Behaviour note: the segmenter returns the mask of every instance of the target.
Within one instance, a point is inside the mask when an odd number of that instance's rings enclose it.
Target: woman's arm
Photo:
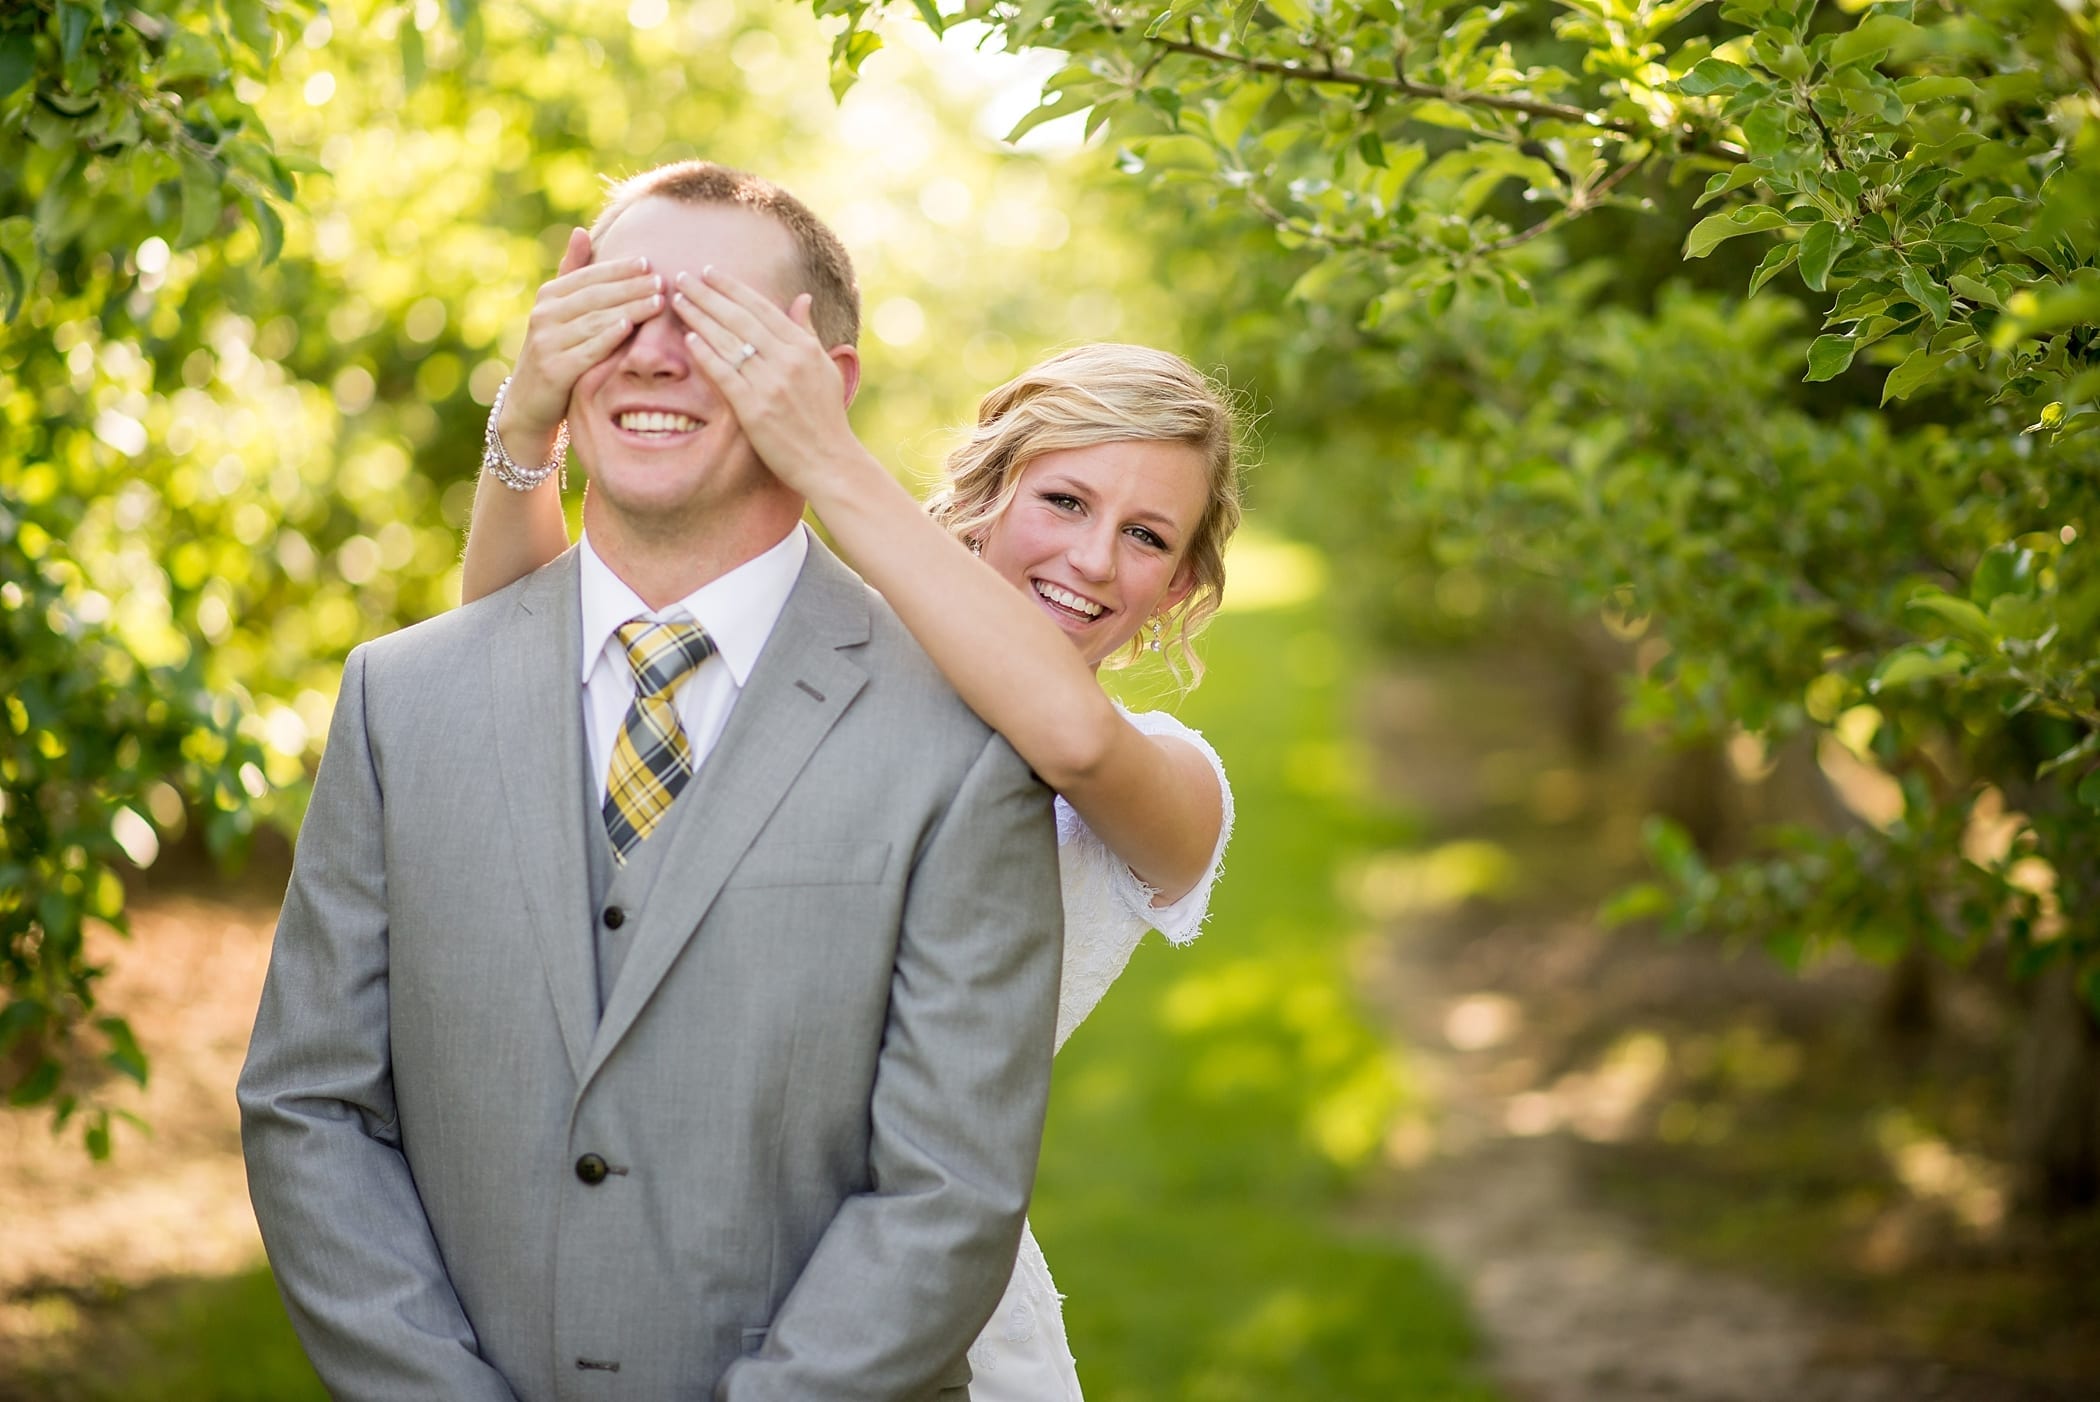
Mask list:
[[[547,462],[576,380],[621,344],[636,325],[662,308],[662,281],[642,258],[592,265],[588,234],[574,230],[556,276],[540,288],[497,427],[506,452],[519,464]],[[462,603],[469,602],[501,588],[552,560],[569,545],[558,479],[553,477],[528,492],[517,492],[484,476],[478,481],[462,566]]]
[[[1208,868],[1223,821],[1222,797],[1207,758],[1182,739],[1145,736],[1116,711],[1077,649],[1055,623],[939,526],[855,438],[847,422],[837,370],[810,329],[805,298],[785,312],[735,280],[710,271],[704,284],[682,277],[673,306],[695,331],[687,340],[702,368],[723,392],[767,466],[808,498],[846,558],[883,595],[965,701],[1074,807],[1098,836],[1166,903],[1189,891]],[[756,356],[740,357],[740,342],[759,348]]]

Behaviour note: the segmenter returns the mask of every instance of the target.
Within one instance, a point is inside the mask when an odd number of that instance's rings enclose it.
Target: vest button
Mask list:
[[[625,923],[625,913],[621,907],[615,905],[606,907],[602,914],[603,923],[609,929],[618,929]]]
[[[574,1171],[578,1179],[586,1185],[595,1186],[604,1181],[608,1173],[608,1165],[602,1157],[595,1153],[586,1153],[577,1160],[574,1166]]]

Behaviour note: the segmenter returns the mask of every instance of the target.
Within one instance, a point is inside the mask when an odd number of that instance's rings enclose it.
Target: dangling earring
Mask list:
[[[1163,621],[1159,615],[1154,615],[1150,621],[1150,638],[1147,649],[1154,654],[1160,654],[1163,650]]]
[[[968,549],[973,556],[981,556],[982,550],[982,541],[978,538],[970,538],[967,542]]]

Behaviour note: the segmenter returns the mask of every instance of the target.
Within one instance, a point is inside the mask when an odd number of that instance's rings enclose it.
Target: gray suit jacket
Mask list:
[[[960,703],[880,600],[825,549],[817,544],[714,752],[679,801],[699,806],[667,831],[665,861],[601,1020],[596,1006],[585,826],[576,552],[496,595],[358,649],[350,658],[297,855],[239,1094],[251,1195],[295,1327],[335,1396],[378,1399],[895,1399],[931,1397],[968,1382],[963,1356],[1010,1274],[1045,1108],[1062,933],[1049,795],[1007,746]],[[577,1166],[589,1154],[608,1166],[600,1182]]]

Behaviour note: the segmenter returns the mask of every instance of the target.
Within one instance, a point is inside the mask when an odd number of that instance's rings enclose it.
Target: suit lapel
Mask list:
[[[497,718],[499,769],[521,888],[570,1065],[580,1085],[596,1022],[595,970],[585,842],[589,838],[582,799],[585,763],[579,681],[580,597],[578,553],[572,549],[529,579],[491,639],[490,662]]]
[[[865,585],[813,538],[802,573],[734,707],[717,745],[678,802],[692,806],[664,834],[670,842],[625,963],[604,1011],[582,1080],[587,1083],[628,1031],[698,927],[727,879],[815,749],[866,682],[864,671],[837,651],[868,640],[869,608]]]

